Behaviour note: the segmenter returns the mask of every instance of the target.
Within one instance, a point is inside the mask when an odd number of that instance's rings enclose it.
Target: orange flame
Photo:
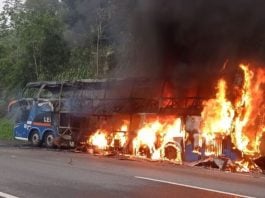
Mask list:
[[[120,148],[121,147],[123,147],[127,141],[126,131],[127,133],[128,131],[129,122],[125,120],[124,119],[123,124],[116,132],[112,133],[109,131],[105,129],[98,129],[94,134],[90,136],[89,140],[86,142],[90,145],[96,146],[99,149],[105,150],[107,147],[114,147],[114,141],[117,140],[118,140]]]
[[[204,124],[202,128],[203,134],[207,141],[208,140],[213,140],[215,136],[215,133],[218,133],[229,134],[230,131],[232,126],[232,122],[235,114],[233,109],[232,106],[231,102],[226,99],[226,83],[222,78],[218,83],[216,98],[215,99],[211,99],[206,102],[204,102],[204,108],[202,114],[202,118],[204,122]]]
[[[124,123],[121,127],[119,131],[115,133],[113,140],[111,144],[113,147],[114,145],[114,140],[118,140],[121,148],[122,147],[125,145],[125,144],[127,140],[126,132],[128,132],[129,124],[129,122],[127,121],[123,121]]]
[[[226,91],[227,89],[226,82],[222,79],[218,81],[216,98],[204,102],[204,108],[202,112],[203,125],[202,130],[203,136],[206,140],[206,145],[216,144],[217,134],[224,136],[225,135],[231,135],[234,144],[236,148],[247,154],[253,154],[258,152],[259,140],[261,136],[263,126],[258,127],[254,126],[255,121],[260,114],[260,105],[262,105],[264,93],[262,86],[265,82],[265,70],[252,68],[246,65],[241,64],[239,67],[243,72],[243,82],[236,100],[237,101],[233,103],[226,98]]]
[[[90,142],[88,143],[94,146],[96,146],[100,149],[106,149],[108,145],[107,137],[105,132],[103,131],[98,130],[96,133],[91,136],[88,142]]]
[[[134,140],[133,142],[133,146],[135,153],[135,155],[139,156],[140,155],[139,151],[141,146],[146,145],[148,148],[150,153],[151,159],[159,160],[166,159],[165,153],[165,149],[168,145],[170,142],[170,145],[176,149],[176,156],[175,161],[181,161],[181,157],[179,153],[181,148],[179,144],[175,141],[175,138],[183,138],[185,134],[181,127],[181,120],[182,119],[178,118],[174,120],[172,124],[170,124],[170,121],[162,122],[158,121],[147,123],[141,128],[138,131],[137,136]]]
[[[138,132],[137,136],[133,141],[133,145],[135,152],[136,155],[139,155],[139,150],[142,145],[146,145],[149,149],[151,156],[152,160],[153,159],[157,157],[157,153],[155,156],[154,154],[158,152],[156,152],[155,144],[157,139],[157,132],[161,129],[162,125],[159,121],[155,121],[157,122],[149,123],[145,124]]]
[[[234,140],[233,140],[237,148],[242,151],[246,151],[246,148],[248,144],[249,140],[245,135],[243,132],[243,130],[249,120],[250,115],[252,108],[251,104],[252,100],[251,87],[251,80],[253,77],[253,72],[249,70],[248,66],[241,64],[240,67],[243,70],[244,74],[244,82],[243,86],[241,90],[241,96],[240,98],[235,105],[235,108],[238,116],[236,117],[235,122],[235,131]]]

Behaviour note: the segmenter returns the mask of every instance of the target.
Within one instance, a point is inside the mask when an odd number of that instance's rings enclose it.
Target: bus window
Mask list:
[[[43,89],[40,94],[39,97],[41,98],[48,99],[52,97],[53,96],[52,92],[46,89]]]
[[[46,99],[55,99],[59,98],[60,91],[60,87],[62,86],[59,85],[46,85],[41,91],[39,97],[39,98]]]
[[[26,88],[23,93],[23,98],[36,98],[39,90],[39,88],[31,87],[30,88]]]

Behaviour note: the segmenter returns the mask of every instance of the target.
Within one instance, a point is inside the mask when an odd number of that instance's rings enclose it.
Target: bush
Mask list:
[[[13,135],[12,131],[13,127],[12,122],[6,118],[1,118],[0,121],[0,139],[3,140],[8,140],[12,139]]]

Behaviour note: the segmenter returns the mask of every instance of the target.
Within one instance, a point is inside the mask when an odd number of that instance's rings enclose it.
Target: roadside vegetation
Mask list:
[[[107,76],[117,65],[116,59],[120,56],[118,49],[122,48],[118,40],[124,35],[127,30],[127,24],[124,18],[124,13],[120,16],[116,13],[123,5],[122,10],[129,10],[129,3],[122,3],[118,1],[110,0],[94,0],[90,1],[76,0],[28,0],[24,1],[20,0],[4,0],[4,6],[0,16],[0,89],[7,90],[7,95],[13,95],[28,82],[46,80],[67,80],[91,78],[101,78]]]
[[[12,138],[12,130],[13,126],[11,121],[9,119],[5,118],[1,118],[0,121],[0,140],[11,140]]]
[[[118,45],[112,34],[111,26],[113,26],[114,14],[115,10],[121,5],[110,0],[92,0],[94,1],[70,0],[26,0],[25,2],[21,0],[5,0],[3,10],[0,16],[0,84],[2,88],[11,90],[23,87],[28,81],[53,80],[67,80],[85,78],[97,78],[104,77],[114,67],[116,46]],[[117,33],[124,32],[120,24]]]

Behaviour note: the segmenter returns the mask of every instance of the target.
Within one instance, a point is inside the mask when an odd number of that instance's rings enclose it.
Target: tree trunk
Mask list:
[[[97,33],[97,47],[96,51],[97,49],[96,54],[96,75],[98,78],[99,72],[99,44],[100,40],[101,28],[101,23],[98,24]]]
[[[37,80],[39,79],[38,66],[37,61],[35,47],[33,43],[33,56],[35,68],[35,72]]]

